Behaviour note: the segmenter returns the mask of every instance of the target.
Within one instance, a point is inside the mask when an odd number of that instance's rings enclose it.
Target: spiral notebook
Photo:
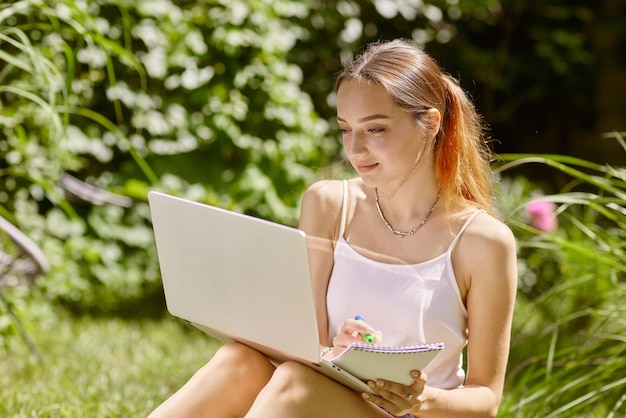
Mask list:
[[[413,383],[408,372],[412,370],[422,370],[444,347],[443,343],[433,343],[431,344],[404,346],[380,346],[368,344],[354,344],[337,356],[329,360],[333,364],[350,373],[362,381],[373,380],[379,378],[408,385]]]
[[[368,345],[355,345],[330,361],[320,356],[320,345],[309,268],[306,237],[303,231],[275,223],[157,192],[149,192],[149,202],[167,309],[172,315],[181,318],[210,335],[224,342],[237,341],[259,350],[278,363],[289,360],[299,361],[355,390],[372,392],[365,380],[383,378],[402,383],[410,383],[409,371],[424,368],[443,348],[443,344],[405,347],[384,347]]]

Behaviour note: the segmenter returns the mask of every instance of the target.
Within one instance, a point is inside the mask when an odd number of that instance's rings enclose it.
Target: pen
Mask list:
[[[367,334],[362,334],[363,341],[370,344],[374,342],[374,338],[373,334],[369,333],[365,333]],[[354,319],[358,321],[360,321],[364,322],[364,319],[359,315],[357,315]]]

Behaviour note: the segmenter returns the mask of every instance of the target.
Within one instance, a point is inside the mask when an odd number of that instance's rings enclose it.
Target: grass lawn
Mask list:
[[[29,332],[42,354],[43,363],[39,362],[23,341],[16,336],[3,339],[0,335],[0,417],[144,417],[181,385],[212,356],[219,344],[194,328],[188,328],[172,317],[165,316],[161,319],[137,319],[74,317],[62,312],[39,324],[28,324]]]
[[[43,361],[39,361],[19,336],[0,333],[0,418],[43,417],[83,418],[96,417],[144,417],[183,384],[194,372],[208,361],[220,344],[198,330],[167,314],[158,318],[146,317],[127,319],[117,316],[74,316],[60,309],[39,302],[29,310],[25,325],[41,353]],[[554,387],[543,387],[540,381],[528,387],[523,374],[508,382],[499,417],[539,417],[584,395],[568,394],[563,380],[553,381]],[[625,397],[619,394],[611,400],[600,399],[575,410],[560,413],[558,417],[623,417],[623,402],[618,405],[614,402],[621,396],[621,403]],[[530,398],[535,393],[553,390],[553,396],[561,395],[562,400],[551,403],[541,400],[531,401],[524,409],[512,408],[521,397]],[[607,378],[600,386],[622,377],[619,371],[606,369],[608,374],[617,373],[613,378]],[[7,330],[7,316],[0,315],[0,330]],[[590,391],[596,390],[598,385],[591,382]]]

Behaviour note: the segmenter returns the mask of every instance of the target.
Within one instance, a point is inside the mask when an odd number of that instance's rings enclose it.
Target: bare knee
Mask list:
[[[273,372],[273,367],[265,355],[243,344],[233,342],[225,344],[219,348],[210,361],[197,372],[198,375],[206,374],[213,375],[217,370],[226,371],[233,377],[236,375],[257,374],[264,371],[267,373]]]
[[[271,364],[265,355],[243,344],[233,342],[225,344],[219,348],[213,357],[205,367],[212,365],[217,366],[231,371],[237,371],[244,373],[251,370],[256,371],[260,369],[268,368]]]
[[[191,379],[165,402],[157,408],[151,417],[167,417],[171,416],[180,417],[194,417],[205,416],[208,410],[215,416],[243,416],[250,407],[260,391],[271,378],[274,367],[263,354],[244,345],[236,343],[228,343],[219,348],[210,361],[195,373]]]
[[[287,362],[278,366],[270,380],[259,394],[247,416],[256,418],[269,416],[310,417],[319,417],[320,408],[319,401],[324,398],[323,393],[324,377],[308,367],[296,362]]]
[[[231,342],[223,345],[218,349],[213,357],[212,361],[218,361],[246,365],[250,363],[267,362],[267,357],[258,351],[241,343]]]
[[[320,379],[317,373],[308,367],[297,362],[285,362],[277,367],[270,381],[266,386],[262,394],[272,399],[295,404],[304,404],[309,400],[313,399],[312,388],[316,386],[311,384],[314,379]]]

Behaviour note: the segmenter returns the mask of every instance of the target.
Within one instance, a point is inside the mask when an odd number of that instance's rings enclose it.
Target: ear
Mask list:
[[[426,128],[427,137],[429,140],[436,137],[440,129],[441,123],[441,113],[435,108],[430,108],[425,114],[423,121]]]

